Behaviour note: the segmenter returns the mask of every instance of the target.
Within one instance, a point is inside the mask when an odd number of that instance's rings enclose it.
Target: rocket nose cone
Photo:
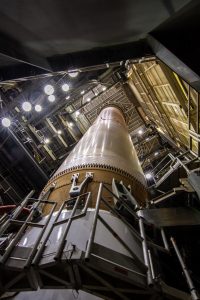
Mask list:
[[[109,107],[105,107],[100,113],[99,117],[97,119],[97,123],[100,119],[103,120],[110,120],[115,121],[125,126],[126,124],[125,118],[122,112],[119,108],[112,106],[114,107],[110,106]]]

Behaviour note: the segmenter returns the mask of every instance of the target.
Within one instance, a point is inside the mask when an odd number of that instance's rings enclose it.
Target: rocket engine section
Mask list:
[[[138,211],[146,205],[147,195],[146,182],[126,125],[125,118],[121,110],[116,107],[106,107],[100,113],[97,119],[46,185],[38,199],[33,199],[29,194],[24,200],[14,211],[11,218],[7,217],[1,222],[0,233],[6,245],[1,252],[1,266],[0,287],[1,293],[16,291],[20,293],[12,298],[20,300],[53,299],[74,299],[73,290],[79,291],[75,298],[80,299],[150,299],[153,294],[161,294],[161,284],[158,288],[152,261],[156,251],[151,249],[145,231],[145,221]],[[165,295],[165,299],[188,299],[186,294],[180,291],[170,288],[165,285],[162,291]],[[20,217],[21,213],[29,203],[29,214],[22,221]],[[164,252],[169,250],[159,247]],[[40,217],[37,211],[42,211]],[[152,242],[151,247],[157,247]],[[9,241],[5,236],[9,234]]]

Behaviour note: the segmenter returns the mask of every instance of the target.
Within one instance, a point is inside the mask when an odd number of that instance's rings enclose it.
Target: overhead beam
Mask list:
[[[108,47],[96,48],[90,50],[72,53],[68,53],[64,55],[60,55],[48,58],[48,64],[53,73],[49,74],[51,75],[55,72],[67,71],[77,69],[83,69],[84,72],[90,69],[97,69],[109,67],[109,64],[120,62],[128,60],[136,60],[145,57],[151,57],[153,53],[146,40],[143,39],[141,40],[125,44],[113,46]],[[4,68],[1,68],[0,77],[2,83],[5,81],[9,81],[22,78],[23,79],[30,79],[34,76],[41,75],[48,75],[48,73],[45,69],[39,68],[35,65],[20,63],[20,60],[18,65],[11,65]]]
[[[87,51],[77,52],[64,55],[56,56],[49,59],[51,66],[54,71],[60,71],[64,70],[81,68],[98,65],[129,60],[130,59],[135,59],[147,56],[148,55],[152,55],[152,52],[146,40],[144,39],[129,43],[112,46],[108,47],[96,48]]]
[[[12,37],[12,38],[7,35],[1,31],[0,34],[1,43],[0,44],[0,58],[4,63],[2,67],[1,66],[1,71],[4,67],[4,65],[13,66],[17,66],[21,64],[29,65],[30,66],[34,68],[41,69],[46,72],[51,72],[51,68],[46,58],[43,57],[31,49],[23,45],[18,41]]]
[[[151,35],[148,35],[148,41],[151,48],[155,55],[171,69],[176,73],[190,85],[199,92],[200,92],[200,76],[197,74],[192,70],[181,60],[166,47],[161,42]]]

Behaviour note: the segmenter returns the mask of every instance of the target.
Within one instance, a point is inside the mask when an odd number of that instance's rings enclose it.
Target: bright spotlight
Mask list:
[[[66,100],[69,100],[70,99],[70,95],[69,94],[66,98]]]
[[[86,92],[83,90],[79,93],[82,95]]]
[[[27,112],[31,111],[32,107],[31,103],[27,101],[26,101],[24,102],[23,102],[22,106],[23,110]]]
[[[92,99],[88,97],[87,100],[87,102],[90,102],[91,100]]]
[[[70,72],[68,73],[70,77],[74,78],[77,77],[79,72]]]
[[[50,95],[49,94],[48,99],[50,102],[54,102],[55,100],[55,96],[54,95]]]
[[[159,152],[155,152],[154,155],[154,156],[158,156]]]
[[[1,122],[4,127],[10,127],[11,123],[10,119],[6,117],[4,117]]]
[[[62,85],[62,90],[66,92],[69,90],[69,85],[66,83]]]
[[[152,178],[152,174],[150,173],[146,173],[145,175],[146,179],[151,179]]]
[[[45,144],[49,144],[50,143],[50,139],[49,138],[45,138],[44,141]]]
[[[59,130],[57,132],[59,135],[63,133],[61,132],[63,131]]]
[[[72,127],[73,127],[73,123],[71,122],[69,122],[69,126]]]
[[[102,89],[104,91],[107,89],[106,86],[103,86]]]
[[[80,115],[80,112],[78,111],[76,111],[75,115],[78,116]]]
[[[35,111],[40,112],[42,111],[42,106],[37,104],[36,106],[35,104]]]
[[[50,95],[52,95],[54,92],[54,87],[51,85],[46,85],[44,88],[44,90],[45,94]]]
[[[142,135],[143,134],[143,130],[141,128],[138,132],[139,135]]]

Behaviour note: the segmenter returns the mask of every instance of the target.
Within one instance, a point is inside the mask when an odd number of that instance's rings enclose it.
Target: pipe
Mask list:
[[[145,264],[147,267],[147,282],[149,286],[152,286],[153,284],[153,280],[152,276],[150,263],[149,258],[147,243],[146,236],[144,228],[143,220],[141,216],[139,219],[139,222],[140,234],[143,239],[142,244],[144,260]]]
[[[155,273],[152,259],[151,251],[149,249],[148,251],[149,260],[150,264],[151,270],[152,279],[155,280]]]
[[[164,246],[167,251],[170,251],[168,242],[166,236],[165,232],[163,228],[161,228],[161,234]]]
[[[89,238],[86,250],[85,259],[85,260],[89,260],[91,251],[92,245],[94,241],[94,239],[96,228],[97,222],[99,211],[101,198],[103,186],[103,183],[100,183],[100,184],[97,197],[96,203],[95,212],[93,220],[92,227],[91,229]]]
[[[194,285],[190,275],[188,271],[187,267],[184,262],[178,247],[174,238],[172,236],[170,239],[174,248],[175,251],[178,259],[181,266],[187,282],[189,289],[190,289],[191,297],[194,300],[198,300],[200,299],[197,293],[197,291]]]

